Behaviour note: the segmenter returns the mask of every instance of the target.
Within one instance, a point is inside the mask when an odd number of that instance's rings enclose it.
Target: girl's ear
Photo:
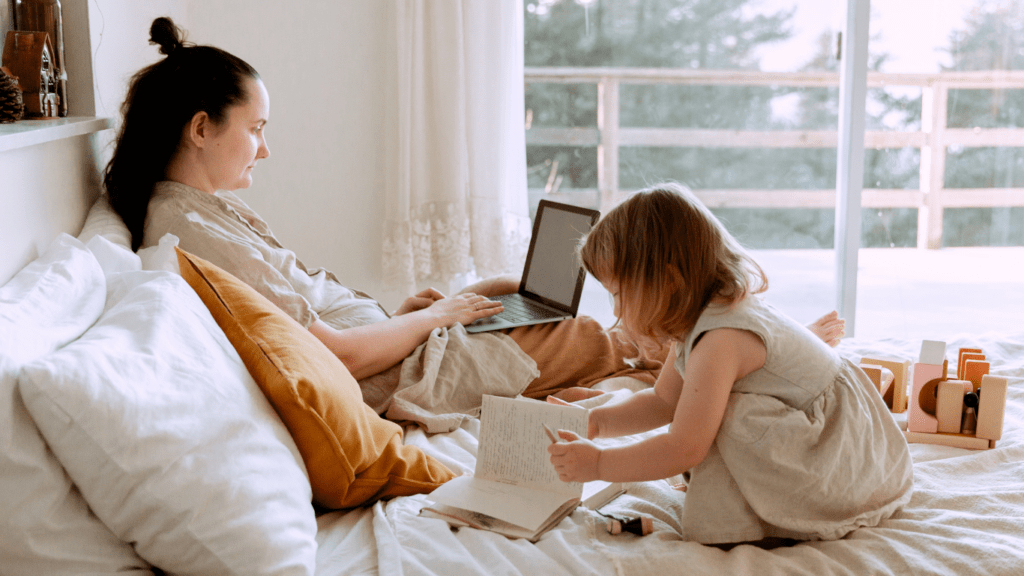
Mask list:
[[[184,137],[191,145],[197,148],[203,148],[207,137],[211,128],[211,119],[205,111],[199,111],[193,116],[191,120],[186,126]]]

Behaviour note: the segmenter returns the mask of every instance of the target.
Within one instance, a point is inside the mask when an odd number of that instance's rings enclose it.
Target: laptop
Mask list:
[[[518,292],[491,298],[502,302],[505,311],[497,315],[477,320],[464,328],[471,333],[558,321],[576,316],[584,285],[586,273],[577,256],[578,243],[597,221],[600,216],[599,211],[541,199],[536,212],[531,239]]]

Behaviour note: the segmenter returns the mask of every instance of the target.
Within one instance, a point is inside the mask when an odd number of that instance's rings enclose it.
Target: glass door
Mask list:
[[[1010,330],[1024,323],[1024,308],[1018,303],[1024,284],[1024,160],[1024,7],[1016,0],[905,0],[873,3],[870,38],[863,213],[864,244],[860,252],[857,316],[858,336],[939,339],[949,334]]]
[[[689,186],[754,254],[770,276],[769,299],[802,322],[808,322],[836,306],[834,254],[839,92],[838,42],[845,15],[845,2],[809,0],[528,0],[524,3],[527,151],[531,205],[546,197],[606,211],[634,191],[669,179]]]

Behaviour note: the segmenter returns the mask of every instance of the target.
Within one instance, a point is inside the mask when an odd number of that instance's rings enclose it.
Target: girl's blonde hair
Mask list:
[[[627,334],[649,349],[670,339],[681,340],[692,330],[705,307],[714,300],[727,304],[735,303],[749,295],[767,291],[768,280],[762,269],[703,204],[686,187],[668,182],[636,193],[613,209],[599,221],[584,240],[580,250],[581,260],[587,271],[602,282],[618,282],[620,321]]]

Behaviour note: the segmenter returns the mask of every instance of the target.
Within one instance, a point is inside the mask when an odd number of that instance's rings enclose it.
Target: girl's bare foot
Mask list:
[[[842,338],[845,334],[845,319],[840,318],[837,311],[832,311],[807,326],[809,330],[820,338],[827,344],[832,347],[837,346]]]

